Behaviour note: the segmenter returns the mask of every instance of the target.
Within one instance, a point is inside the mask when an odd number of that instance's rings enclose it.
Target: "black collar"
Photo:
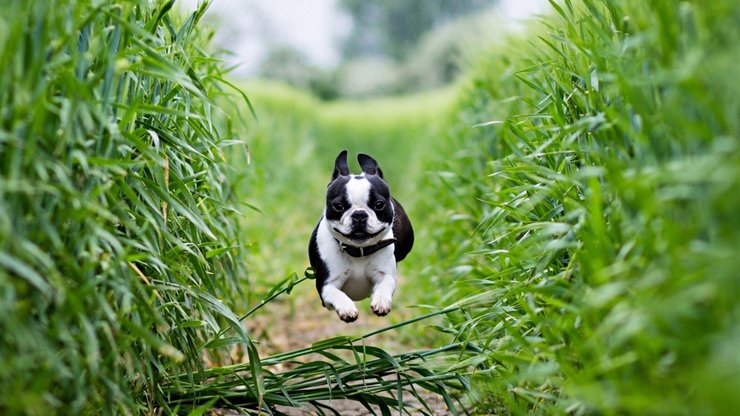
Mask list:
[[[357,258],[371,255],[379,250],[397,242],[395,238],[390,239],[382,240],[378,243],[374,245],[364,247],[360,247],[348,245],[341,242],[335,239],[339,245],[341,251],[353,257],[357,257]]]

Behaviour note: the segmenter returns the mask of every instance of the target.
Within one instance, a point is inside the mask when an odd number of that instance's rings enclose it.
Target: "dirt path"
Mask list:
[[[265,356],[310,346],[315,342],[338,336],[358,336],[410,318],[420,313],[418,309],[408,307],[409,301],[403,292],[411,288],[402,287],[394,298],[393,309],[388,316],[378,317],[371,312],[368,299],[358,302],[359,317],[355,322],[347,323],[340,320],[334,311],[330,311],[323,307],[311,281],[305,281],[295,288],[291,295],[283,295],[268,305],[247,322],[251,335],[260,340],[260,354]],[[372,337],[372,343],[393,353],[429,347],[425,345],[407,345],[392,331]]]

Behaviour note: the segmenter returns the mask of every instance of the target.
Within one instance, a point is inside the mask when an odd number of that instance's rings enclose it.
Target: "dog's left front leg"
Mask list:
[[[392,298],[396,285],[395,276],[395,272],[383,272],[379,271],[373,280],[374,284],[372,294],[371,308],[372,312],[379,316],[385,316],[391,311]]]

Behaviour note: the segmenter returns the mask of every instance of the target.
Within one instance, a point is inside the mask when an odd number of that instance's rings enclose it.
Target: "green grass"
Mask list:
[[[169,13],[171,2],[152,8],[147,1],[91,5],[70,1],[6,1],[0,23],[0,315],[0,414],[136,413],[146,409],[167,408],[159,389],[168,372],[202,371],[206,340],[225,328],[241,326],[227,305],[237,298],[244,272],[234,218],[237,212],[223,148],[235,144],[229,132],[217,127],[219,114],[211,102],[222,93],[220,65],[200,49],[209,35],[196,28],[204,7],[183,19]]]
[[[422,187],[436,190],[437,220],[424,226],[436,229],[435,250],[430,250],[430,268],[422,278],[458,281],[458,286],[442,299],[464,309],[449,321],[449,331],[487,351],[469,362],[486,368],[473,372],[473,398],[482,413],[723,414],[738,406],[736,388],[740,381],[740,363],[731,345],[737,342],[740,289],[737,278],[740,229],[737,217],[740,172],[738,72],[733,63],[740,55],[736,26],[740,16],[731,2],[696,3],[568,1],[552,5],[558,13],[524,40],[514,40],[508,49],[484,55],[460,100],[457,118],[443,152],[452,158],[437,158],[443,169]]]
[[[314,189],[323,189],[326,179],[316,172],[329,165],[338,149],[377,152],[381,163],[387,159],[395,175],[407,175],[405,184],[390,183],[410,208],[421,242],[401,269],[412,288],[398,288],[404,304],[426,304],[432,311],[448,305],[462,308],[438,326],[442,333],[399,326],[394,335],[409,344],[452,345],[458,342],[481,349],[481,354],[447,357],[455,363],[447,371],[468,376],[473,387],[466,406],[479,413],[687,413],[720,414],[736,406],[734,391],[740,372],[732,346],[737,339],[738,287],[732,271],[739,265],[733,255],[740,239],[734,213],[740,204],[733,192],[738,183],[738,96],[732,63],[739,54],[733,24],[738,18],[725,2],[701,5],[664,2],[584,3],[555,6],[556,15],[501,50],[482,53],[467,86],[462,88],[451,119],[445,109],[414,97],[385,101],[322,103],[300,94],[265,84],[245,87],[267,115],[251,140],[258,180],[250,195],[276,195],[260,199],[271,216],[278,211],[278,225],[266,218],[253,248],[250,267],[278,271],[255,276],[283,275],[305,266],[304,239],[293,244],[291,236],[308,234],[315,223],[302,212],[320,212],[320,201],[311,206]],[[402,111],[404,100],[417,110]],[[261,167],[258,155],[266,155]]]
[[[520,414],[727,414],[738,407],[740,318],[737,248],[740,244],[740,172],[738,71],[740,10],[729,0],[708,3],[624,0],[552,3],[555,15],[500,49],[483,52],[467,84],[427,95],[325,103],[289,88],[267,83],[244,84],[260,122],[251,120],[249,104],[225,82],[220,63],[203,51],[209,36],[197,26],[205,6],[183,18],[170,14],[170,3],[133,2],[92,6],[60,1],[8,2],[0,19],[0,397],[2,414],[203,412],[213,406],[237,408],[246,413],[280,413],[277,407],[313,403],[328,414],[321,401],[347,398],[382,414],[412,411],[409,398],[418,398],[422,412],[431,413],[424,390],[444,398],[452,412]],[[299,288],[314,296],[306,269],[306,241],[322,209],[321,198],[336,154],[342,149],[373,154],[382,164],[394,192],[407,208],[419,236],[414,252],[400,267],[403,279],[396,299],[398,307],[381,330],[319,341],[305,348],[268,354],[241,329],[257,314],[293,301]],[[379,337],[401,340],[402,351],[388,353]]]
[[[103,3],[94,7],[63,0],[52,2],[9,2],[0,20],[0,101],[0,361],[0,414],[154,413],[201,413],[214,406],[241,408],[245,412],[277,413],[276,406],[343,397],[386,410],[407,408],[406,398],[416,397],[425,390],[444,396],[454,410],[453,392],[465,389],[464,379],[455,374],[439,374],[427,368],[427,362],[452,351],[467,355],[468,347],[457,345],[392,355],[368,343],[371,334],[327,340],[308,348],[262,358],[245,331],[245,320],[305,279],[275,277],[265,271],[262,285],[250,286],[245,268],[246,247],[275,231],[267,227],[262,235],[250,225],[262,221],[248,204],[259,200],[278,205],[278,188],[270,199],[256,191],[271,189],[249,175],[269,183],[271,175],[289,174],[307,178],[320,178],[264,165],[261,150],[279,144],[286,155],[293,155],[292,143],[279,140],[250,120],[250,104],[234,105],[243,98],[224,77],[221,63],[204,51],[210,34],[197,28],[207,3],[183,18],[171,12],[172,2]],[[252,134],[269,134],[264,141],[251,139],[257,172],[241,169],[251,156],[235,127],[254,125]],[[378,334],[409,324],[405,322],[389,326]],[[305,253],[305,241],[292,237]],[[295,131],[283,129],[286,138]],[[239,316],[233,311],[251,309]]]

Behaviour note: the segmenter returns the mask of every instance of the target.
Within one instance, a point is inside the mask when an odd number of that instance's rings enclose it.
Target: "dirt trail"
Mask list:
[[[318,341],[340,336],[358,336],[413,316],[414,311],[404,307],[399,299],[394,299],[394,309],[388,317],[378,317],[371,312],[368,299],[357,303],[359,316],[355,322],[347,323],[340,320],[334,311],[330,311],[323,307],[310,281],[302,283],[300,288],[296,288],[291,299],[282,298],[274,301],[247,323],[251,334],[260,341],[260,353],[264,356],[306,347]],[[404,345],[394,340],[393,335],[381,334],[372,338],[374,344],[395,352],[403,350]]]

